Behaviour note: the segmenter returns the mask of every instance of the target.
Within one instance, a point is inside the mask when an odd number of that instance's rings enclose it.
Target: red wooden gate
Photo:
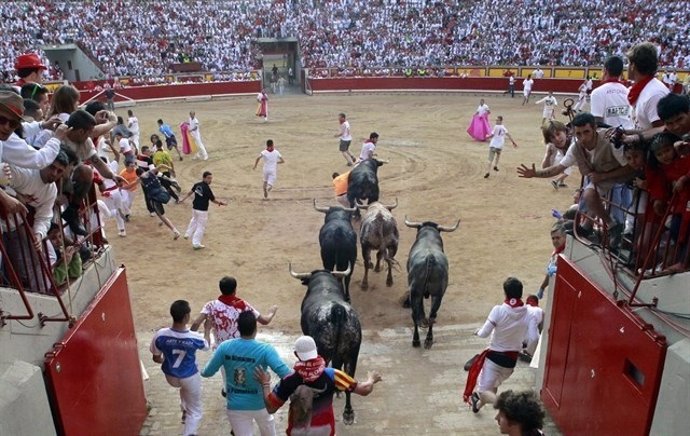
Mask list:
[[[77,323],[46,357],[45,370],[58,433],[69,436],[107,436],[114,435],[133,436],[138,435],[147,412],[137,345],[126,278],[125,269],[121,266],[102,288]]]
[[[667,344],[664,337],[657,334],[626,307],[617,305],[610,295],[600,289],[566,258],[560,257],[558,263],[544,385],[541,395],[545,405],[564,434],[569,436],[598,434],[609,435],[643,436],[649,434],[663,368]]]

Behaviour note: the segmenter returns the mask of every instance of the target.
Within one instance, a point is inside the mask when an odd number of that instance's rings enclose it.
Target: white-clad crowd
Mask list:
[[[141,2],[137,1],[87,1],[78,3],[63,1],[36,0],[31,2],[17,1],[0,3],[3,24],[0,34],[5,49],[0,55],[0,71],[12,71],[15,56],[46,44],[79,42],[98,60],[108,76],[157,76],[169,71],[170,64],[186,59],[199,62],[209,71],[248,71],[261,65],[256,39],[262,37],[298,37],[303,65],[309,67],[346,67],[365,68],[484,64],[525,65],[600,65],[609,54],[623,54],[631,45],[647,39],[661,46],[661,65],[682,68],[690,66],[690,37],[683,30],[687,23],[687,1],[641,0],[491,0],[242,0]]]

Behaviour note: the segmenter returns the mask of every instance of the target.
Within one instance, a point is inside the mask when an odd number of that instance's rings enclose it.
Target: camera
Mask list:
[[[625,133],[625,131],[623,127],[622,126],[618,126],[611,137],[611,141],[616,149],[619,149],[625,145],[623,142],[623,137]]]

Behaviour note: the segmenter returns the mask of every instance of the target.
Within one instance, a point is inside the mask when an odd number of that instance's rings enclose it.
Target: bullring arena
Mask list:
[[[352,125],[354,154],[359,152],[362,141],[372,130],[381,134],[376,153],[390,162],[378,170],[383,203],[400,203],[394,210],[401,236],[393,287],[386,287],[384,273],[371,273],[367,292],[359,289],[363,272],[360,252],[351,285],[352,300],[362,322],[364,338],[356,375],[363,379],[370,370],[379,370],[384,378],[369,397],[352,397],[357,420],[353,426],[342,426],[343,399],[334,400],[339,435],[496,435],[495,412],[488,407],[475,416],[461,400],[466,374],[461,367],[467,359],[485,347],[487,341],[471,335],[484,320],[492,306],[502,301],[502,281],[511,274],[524,281],[526,294],[537,292],[551,248],[549,233],[552,208],[563,209],[569,205],[580,176],[568,178],[571,187],[555,191],[547,180],[518,179],[515,169],[520,163],[541,162],[544,149],[540,133],[541,105],[520,106],[522,99],[499,95],[440,93],[363,94],[271,96],[268,124],[253,115],[256,105],[254,97],[237,97],[210,101],[139,104],[133,108],[140,121],[142,145],[155,130],[158,117],[175,126],[186,119],[189,111],[195,109],[210,158],[206,163],[188,158],[174,164],[184,193],[208,170],[214,173],[212,188],[217,197],[231,202],[227,207],[212,206],[203,250],[193,250],[189,241],[172,239],[169,232],[148,215],[139,197],[125,238],[118,238],[114,222],[107,222],[107,233],[118,261],[126,265],[141,358],[151,378],[144,384],[152,411],[141,434],[160,435],[180,434],[181,428],[177,391],[168,386],[157,364],[151,361],[148,346],[155,330],[169,323],[168,306],[175,299],[188,299],[194,312],[218,294],[217,280],[226,274],[238,278],[238,294],[262,312],[277,303],[279,313],[270,325],[260,328],[259,338],[275,344],[288,364],[294,361],[290,348],[299,332],[300,304],[306,288],[288,274],[288,261],[300,272],[321,268],[317,235],[324,217],[311,206],[314,198],[321,205],[334,204],[330,173],[348,170],[337,148],[337,113],[346,112]],[[449,225],[461,218],[459,230],[442,234],[450,266],[449,285],[440,310],[433,349],[412,349],[410,312],[398,303],[406,288],[405,262],[416,232],[402,224],[405,215],[414,220],[430,220]],[[484,180],[488,143],[474,142],[465,131],[481,97],[490,105],[492,126],[497,115],[503,115],[508,130],[520,147],[514,150],[507,142],[499,170]],[[229,434],[224,400],[220,395],[221,379],[217,376],[203,381],[204,416],[199,433],[206,435]],[[268,201],[262,201],[260,168],[252,172],[252,163],[270,137],[287,162],[278,168],[278,181]],[[500,389],[525,389],[533,387],[534,373],[522,362],[514,375]],[[182,232],[191,216],[191,203],[176,205],[169,202],[166,214]],[[286,407],[275,415],[279,435],[286,428]],[[199,353],[200,367],[209,359],[211,353]],[[545,429],[548,435],[559,434],[551,423]]]

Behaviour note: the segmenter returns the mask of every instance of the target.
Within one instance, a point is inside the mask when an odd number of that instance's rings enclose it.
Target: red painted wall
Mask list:
[[[659,389],[667,347],[665,339],[649,328],[626,307],[619,307],[609,294],[599,289],[577,267],[564,257],[560,257],[558,263],[546,367],[542,400],[561,431],[569,436],[611,435],[644,436],[649,434]]]
[[[125,436],[138,436],[147,413],[141,370],[126,278],[125,270],[122,266],[114,273],[76,324],[56,347],[53,354],[46,359],[45,370],[51,401],[59,435],[70,436],[110,436],[114,434]]]
[[[508,79],[487,77],[467,78],[452,77],[442,78],[421,78],[415,77],[411,78],[397,77],[373,77],[371,78],[347,78],[309,79],[312,91],[316,92],[323,91],[378,90],[398,89],[421,90],[482,90],[505,91],[508,87]],[[535,81],[533,91],[540,92],[553,91],[557,93],[576,93],[583,80],[559,79],[540,79]],[[516,92],[522,92],[522,80],[516,80]]]
[[[155,99],[212,95],[254,93],[258,93],[261,88],[261,81],[248,81],[246,82],[218,82],[147,86],[138,86],[116,89],[116,93],[135,100]],[[101,91],[81,91],[81,102],[88,100],[97,94]],[[127,99],[117,96],[114,101],[124,101]],[[102,94],[99,98],[105,102],[105,95]]]

